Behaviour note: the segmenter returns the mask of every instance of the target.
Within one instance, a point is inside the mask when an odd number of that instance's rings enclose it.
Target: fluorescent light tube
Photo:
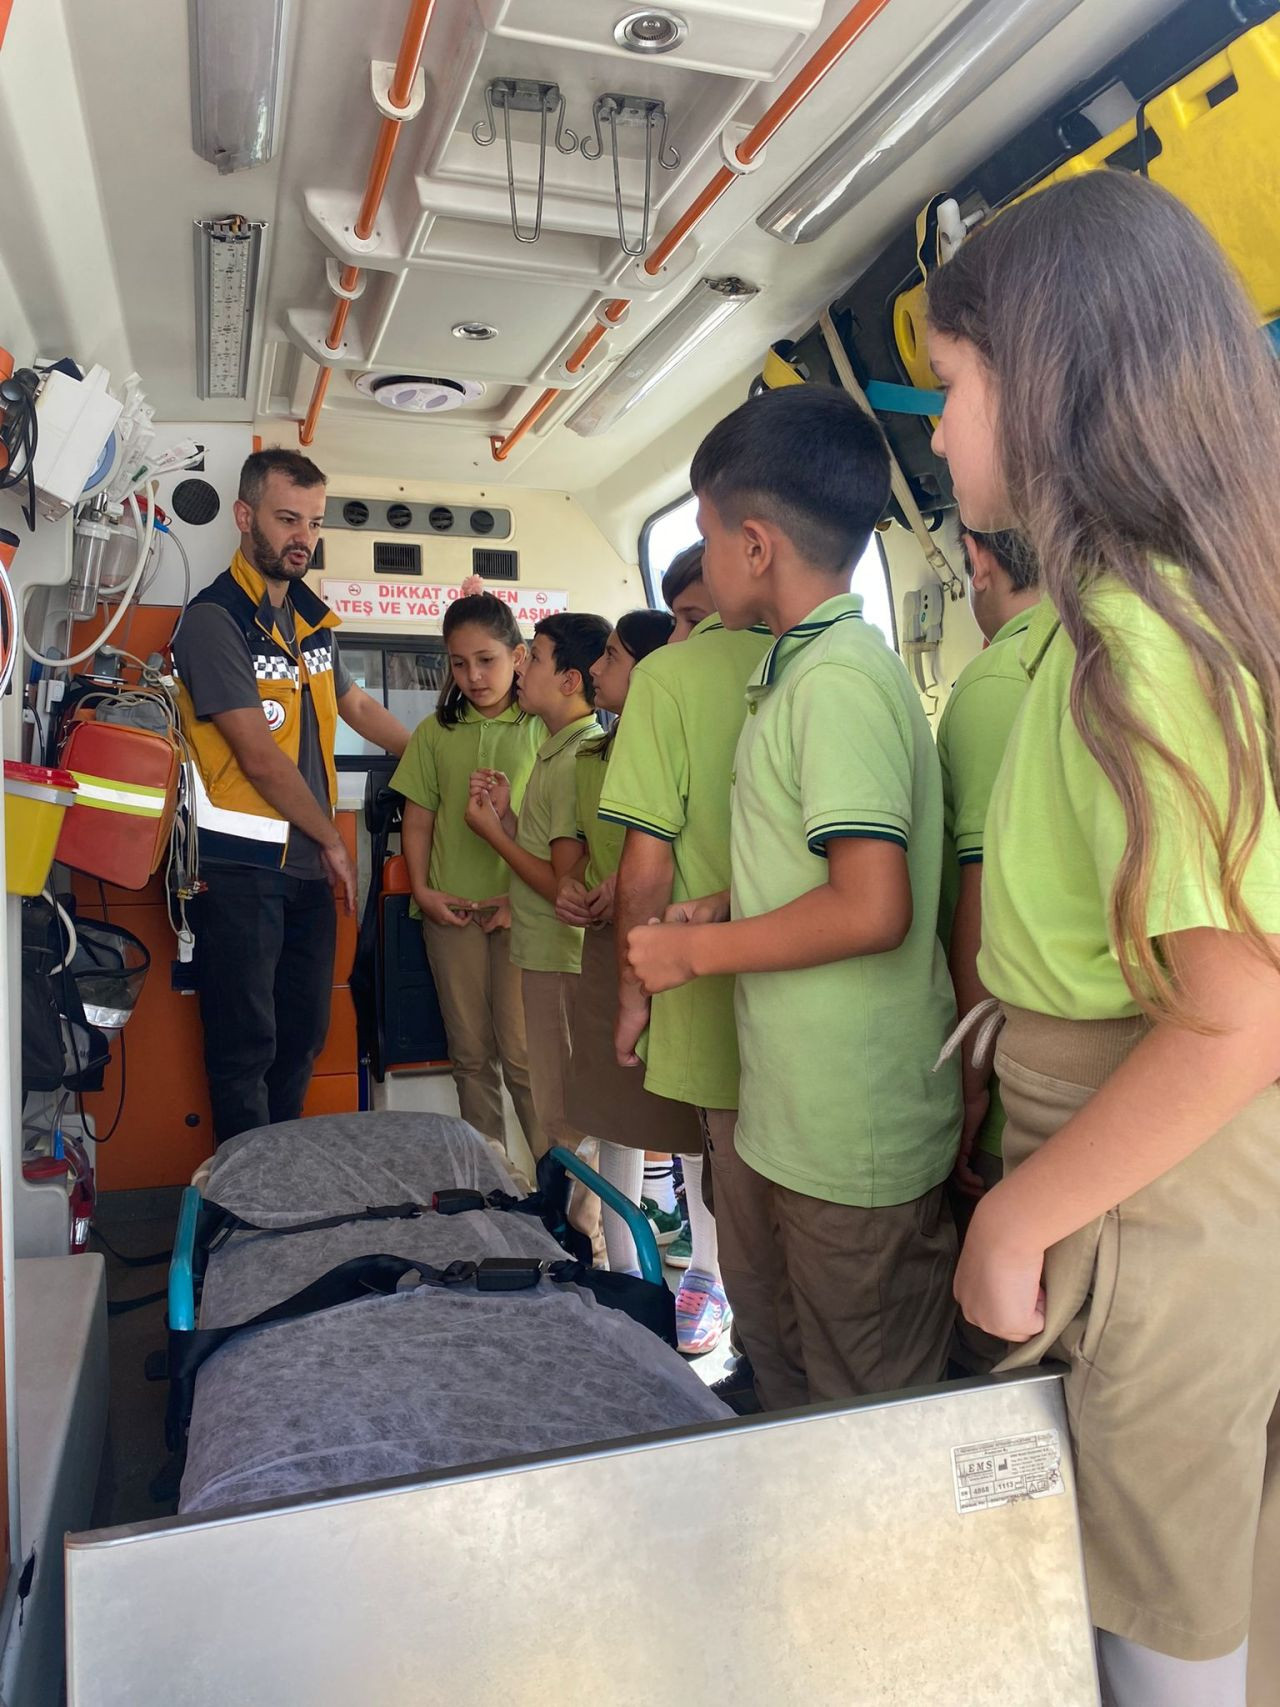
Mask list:
[[[620,362],[616,369],[567,420],[568,428],[582,436],[594,436],[608,430],[676,368],[695,347],[738,308],[758,294],[758,288],[733,277],[703,279],[687,297]]]
[[[188,0],[192,138],[193,151],[225,173],[260,165],[271,159],[278,144],[284,100],[284,66],[289,0]]]
[[[1080,4],[1080,0],[971,0],[888,87],[758,218],[759,227],[780,240],[792,244],[815,240],[985,91]]]
[[[194,222],[197,329],[197,394],[201,399],[247,398],[252,331],[265,223],[234,216]]]

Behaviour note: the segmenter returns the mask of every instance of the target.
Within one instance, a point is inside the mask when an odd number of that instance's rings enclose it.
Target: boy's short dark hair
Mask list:
[[[580,675],[584,694],[589,704],[594,705],[594,685],[589,674],[591,666],[603,652],[613,626],[603,618],[589,613],[562,612],[551,615],[535,625],[534,634],[546,636],[552,642],[554,663],[558,672],[576,669]]]
[[[268,476],[274,472],[282,473],[290,483],[306,489],[327,485],[327,477],[313,461],[298,451],[280,447],[274,447],[253,452],[243,463],[240,474],[238,492],[239,499],[255,508],[261,500]]]
[[[1008,576],[1013,590],[1017,592],[1027,591],[1038,584],[1039,578],[1038,564],[1032,551],[1022,535],[1013,530],[983,532],[963,527],[961,542],[965,553],[966,571],[973,576],[966,541],[971,539],[991,553],[998,565]]]
[[[669,610],[674,606],[674,601],[693,585],[703,580],[703,543],[699,541],[676,555],[672,560],[661,579],[661,597]]]
[[[693,492],[710,500],[721,517],[732,527],[753,514],[778,526],[810,565],[834,573],[848,569],[862,553],[889,497],[889,460],[884,436],[877,423],[843,392],[827,385],[808,384],[764,392],[746,402],[718,424],[701,443],[691,466]]]

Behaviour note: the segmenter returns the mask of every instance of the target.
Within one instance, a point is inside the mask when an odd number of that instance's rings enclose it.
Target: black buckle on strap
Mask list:
[[[396,1205],[367,1206],[363,1218],[371,1220],[415,1219],[420,1217],[423,1211],[421,1206],[415,1202],[409,1201]]]
[[[487,1257],[476,1266],[475,1285],[478,1292],[507,1292],[530,1289],[537,1286],[543,1274],[543,1265],[540,1259],[528,1257]]]
[[[431,1202],[432,1209],[437,1213],[443,1215],[452,1215],[473,1210],[482,1210],[487,1207],[485,1195],[478,1191],[461,1188],[450,1188],[434,1193]]]

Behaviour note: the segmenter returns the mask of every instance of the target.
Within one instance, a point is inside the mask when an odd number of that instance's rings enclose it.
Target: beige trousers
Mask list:
[[[540,1131],[531,1087],[520,972],[509,960],[509,931],[501,930],[486,935],[476,922],[459,928],[423,921],[423,935],[448,1039],[461,1115],[477,1130],[506,1150],[501,1083],[505,1081],[527,1142],[536,1159],[548,1146]]]
[[[763,1406],[770,1410],[841,1400],[935,1382],[942,1378],[954,1314],[951,1286],[956,1256],[955,1231],[943,1184],[907,1204],[872,1209],[827,1202],[784,1188],[756,1172],[735,1152],[733,1111],[707,1110],[707,1142],[712,1167],[721,1274]]]
[[[539,1148],[530,1143],[535,1162],[557,1144],[577,1153],[589,1139],[570,1122],[566,1110],[572,1059],[572,1022],[578,982],[578,973],[524,971],[520,972],[529,1060],[529,1074],[540,1139]],[[570,1197],[569,1220],[591,1239],[597,1265],[606,1263],[599,1198],[576,1185]],[[593,1152],[583,1159],[595,1162]]]
[[[1209,1660],[1232,1652],[1250,1636],[1250,1702],[1258,1707],[1280,1704],[1280,1674],[1274,1669],[1280,1612],[1280,1425],[1280,1092],[1273,1087],[1169,1172],[1045,1254],[1046,1325],[1041,1335],[1010,1353],[1001,1368],[1024,1367],[1047,1358],[1064,1360],[1091,1605],[1097,1627],[1178,1660]],[[1085,1104],[1146,1033],[1145,1019],[1073,1023],[1009,1008],[996,1059],[1008,1120],[1003,1139],[1005,1172],[1013,1171]]]

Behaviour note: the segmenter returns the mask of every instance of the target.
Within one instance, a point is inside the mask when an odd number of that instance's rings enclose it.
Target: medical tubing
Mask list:
[[[128,494],[127,501],[131,509],[134,526],[139,536],[139,550],[135,567],[115,615],[102,632],[80,653],[66,658],[47,657],[34,649],[25,633],[25,626],[20,630],[23,649],[32,661],[50,669],[70,669],[88,661],[114,633],[132,602],[145,570],[154,530],[155,512],[155,493],[153,488],[148,505],[145,525],[134,493]]]

